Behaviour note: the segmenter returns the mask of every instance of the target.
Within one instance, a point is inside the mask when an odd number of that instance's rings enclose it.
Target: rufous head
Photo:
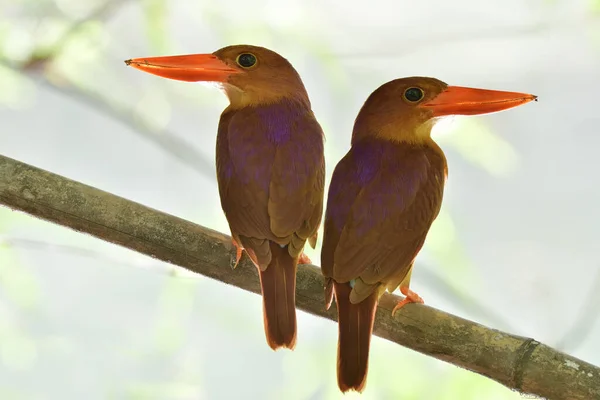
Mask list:
[[[395,141],[419,142],[429,140],[431,130],[435,122],[441,117],[459,115],[477,115],[497,112],[521,105],[533,100],[537,100],[537,96],[530,94],[451,86],[435,78],[423,77],[411,77],[393,80],[382,85],[370,95],[361,109],[355,121],[353,136],[353,141],[366,136],[376,136]]]
[[[283,98],[297,100],[310,106],[307,93],[299,75],[290,63],[283,57],[271,50],[261,47],[249,45],[233,45],[218,50],[211,54],[197,54],[130,59],[125,61],[126,64],[140,70],[166,78],[190,82],[216,82],[221,84],[229,99],[232,107],[239,108],[251,105],[267,104],[277,102]]]

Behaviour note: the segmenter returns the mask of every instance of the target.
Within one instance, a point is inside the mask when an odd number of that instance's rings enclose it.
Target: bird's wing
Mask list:
[[[259,134],[262,127],[250,112],[234,111],[227,111],[222,115],[219,125],[216,154],[217,164],[217,176],[222,208],[227,218],[233,237],[245,236],[260,239],[268,239],[272,238],[267,210],[269,183],[275,155],[276,147],[267,143],[261,143]]]
[[[296,250],[301,250],[307,238],[316,232],[321,220],[324,179],[323,134],[319,125],[310,111],[294,115],[292,119],[279,124],[272,122],[254,108],[247,110],[239,110],[222,115],[217,142],[217,173],[222,206],[227,218],[233,235],[246,237],[264,246],[264,239],[275,241],[280,244],[290,244]]]
[[[343,178],[344,182],[332,182],[332,189],[339,186],[353,194],[351,207],[343,217],[344,223],[338,234],[339,238],[334,250],[332,276],[336,281],[345,282],[359,278],[367,284],[383,283],[399,275],[406,275],[411,263],[423,244],[426,235],[441,206],[446,172],[445,159],[435,151],[406,144],[396,144],[392,150],[380,154],[380,160],[354,160],[346,176],[334,177],[334,181]],[[351,184],[345,189],[348,181],[361,181],[365,183],[356,195],[355,185]],[[342,194],[337,202],[327,206],[335,209],[345,199]],[[370,170],[370,176],[365,178],[365,170]]]
[[[292,128],[290,140],[277,146],[271,177],[268,209],[271,230],[275,236],[282,238],[290,237],[292,241],[292,248],[299,254],[307,239],[316,234],[322,218],[325,174],[324,145],[323,131],[311,112],[297,119]]]
[[[321,250],[321,268],[323,275],[327,278],[333,277],[334,255],[345,224],[350,214],[353,205],[357,197],[364,187],[363,179],[359,178],[361,174],[361,165],[357,162],[354,151],[351,149],[338,163],[334,170],[329,188],[324,224],[323,244]],[[377,171],[373,167],[371,171],[365,170],[363,175],[365,180],[371,180]]]

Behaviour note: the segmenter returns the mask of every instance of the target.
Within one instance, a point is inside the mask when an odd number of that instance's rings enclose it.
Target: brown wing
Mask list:
[[[221,118],[217,143],[217,174],[222,207],[228,220],[233,236],[238,238],[246,248],[254,250],[259,258],[263,257],[262,265],[270,259],[268,239],[282,245],[291,243],[289,250],[292,256],[298,255],[308,237],[316,233],[321,220],[324,183],[323,132],[311,111],[294,109],[293,104],[280,104],[262,107],[255,107],[225,112]]]
[[[271,167],[262,161],[272,161],[276,150],[274,146],[256,146],[251,139],[253,131],[249,129],[246,136],[251,137],[242,141],[232,142],[229,136],[229,126],[237,111],[225,111],[221,117],[217,137],[216,159],[217,163],[217,176],[221,205],[230,226],[231,233],[235,239],[239,241],[239,235],[243,235],[258,238],[270,238],[269,221],[266,206],[260,207],[261,204],[266,205],[268,201],[268,186],[260,185],[260,179],[251,179],[253,173],[265,175],[265,180],[270,177]],[[244,165],[241,169],[233,163],[231,146],[243,146],[256,150],[244,158]]]
[[[360,173],[360,164],[356,155],[355,149],[351,149],[338,163],[334,170],[329,188],[327,205],[325,215],[323,241],[321,252],[321,266],[322,274],[327,278],[333,278],[334,255],[339,242],[340,236],[349,217],[353,205],[364,186],[363,181],[359,179]]]
[[[362,183],[362,187],[353,199],[346,199],[352,203],[345,216],[335,216],[345,221],[339,233],[339,239],[334,251],[331,275],[337,282],[346,282],[359,278],[368,288],[359,294],[361,299],[369,295],[378,284],[403,278],[421,247],[427,233],[441,206],[447,164],[439,148],[424,147],[405,144],[377,143],[359,143],[354,146],[351,166],[346,166],[344,180],[354,180]],[[329,209],[340,205],[328,203],[327,218],[331,215]],[[345,185],[332,182],[332,187]],[[330,222],[326,218],[326,229]],[[355,287],[356,292],[362,287]]]
[[[289,251],[293,257],[299,255],[307,239],[316,234],[322,218],[324,190],[324,182],[325,168],[323,134],[320,126],[311,112],[298,119],[292,126],[292,132],[290,140],[283,144],[278,145],[271,177],[268,213],[270,217],[271,229],[274,235],[280,238],[290,238],[291,242]]]

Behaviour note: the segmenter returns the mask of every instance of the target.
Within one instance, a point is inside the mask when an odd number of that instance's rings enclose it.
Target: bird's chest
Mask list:
[[[374,143],[357,149],[355,162],[357,166],[356,173],[356,179],[364,189],[362,194],[370,208],[385,209],[389,207],[396,209],[407,209],[416,199],[419,192],[431,190],[435,192],[435,188],[443,177],[443,166],[438,164],[427,149],[409,145],[398,145]],[[428,194],[435,197],[437,193]]]
[[[267,191],[272,171],[280,161],[277,153],[282,149],[293,144],[296,136],[297,116],[285,107],[271,106],[239,110],[228,118],[224,127],[219,132],[219,137],[217,141],[217,157],[221,165],[223,175],[230,179],[238,179],[242,185],[256,184],[262,189]]]

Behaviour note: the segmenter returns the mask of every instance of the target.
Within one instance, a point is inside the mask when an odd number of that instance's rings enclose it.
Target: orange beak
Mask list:
[[[454,115],[476,115],[497,112],[518,106],[529,102],[533,100],[537,101],[537,96],[529,94],[514,92],[510,92],[471,88],[455,86],[448,86],[447,89],[431,100],[420,105],[432,111],[434,117]]]
[[[230,75],[243,72],[228,65],[213,54],[193,54],[191,55],[183,55],[130,59],[125,61],[126,64],[142,71],[166,78],[183,81],[192,82],[202,81],[221,82],[226,82]]]

